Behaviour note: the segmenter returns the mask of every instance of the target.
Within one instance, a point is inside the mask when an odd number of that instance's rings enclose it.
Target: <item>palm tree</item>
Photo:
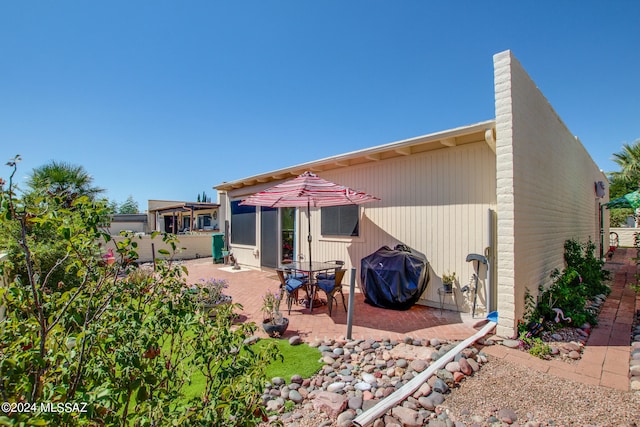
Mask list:
[[[33,169],[31,176],[28,177],[27,185],[33,190],[43,190],[56,195],[65,197],[68,204],[81,195],[85,195],[92,199],[105,191],[100,188],[92,185],[93,179],[83,167],[65,162],[50,161],[51,162],[39,167]]]
[[[614,153],[612,160],[620,166],[621,170],[618,172],[612,172],[611,174],[612,178],[637,184],[640,179],[640,139],[631,144],[623,144],[622,151],[618,153]]]

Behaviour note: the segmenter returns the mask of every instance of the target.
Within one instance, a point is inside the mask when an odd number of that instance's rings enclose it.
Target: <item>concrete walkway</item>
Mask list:
[[[599,325],[592,331],[580,361],[575,364],[558,361],[544,361],[519,350],[513,350],[500,345],[487,347],[483,350],[493,356],[533,368],[543,372],[589,384],[604,386],[622,390],[629,390],[630,333],[636,308],[640,308],[640,299],[628,285],[634,282],[637,266],[631,258],[636,255],[635,249],[619,248],[605,267],[611,272],[612,291],[602,308],[599,318]],[[473,318],[468,314],[422,306],[415,306],[405,312],[377,308],[364,303],[364,295],[355,293],[352,339],[382,338],[386,337],[400,339],[407,337],[425,339],[436,338],[440,339],[463,340],[478,331],[472,327],[480,318]],[[225,292],[243,306],[239,321],[253,321],[260,324],[263,319],[260,310],[263,295],[269,290],[274,291],[278,289],[279,283],[273,270],[242,269],[234,272],[230,267],[212,263],[211,257],[184,262],[189,272],[188,283],[196,283],[201,279],[210,277],[228,280],[229,287]],[[312,314],[302,306],[294,305],[290,314],[286,313],[286,304],[282,304],[281,309],[289,319],[289,326],[284,337],[299,335],[307,340],[345,337],[347,332],[346,313],[339,299],[339,306],[333,310],[333,317],[329,316],[327,306],[316,307]],[[345,285],[345,297],[348,298],[348,289]],[[259,334],[266,336],[260,329]]]
[[[483,348],[485,352],[496,357],[560,377],[588,384],[603,386],[621,390],[629,391],[629,363],[632,325],[636,309],[640,309],[640,298],[628,285],[635,283],[636,263],[632,258],[636,256],[636,249],[619,248],[604,267],[611,272],[612,290],[602,308],[598,318],[598,326],[594,328],[584,348],[582,358],[575,364],[558,361],[545,361],[518,350],[512,349],[500,345]]]

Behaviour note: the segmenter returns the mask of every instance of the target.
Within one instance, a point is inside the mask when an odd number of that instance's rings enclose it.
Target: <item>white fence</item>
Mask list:
[[[618,246],[623,247],[634,247],[634,238],[636,233],[640,233],[640,228],[631,228],[613,227],[608,230],[612,233],[616,232],[619,241]],[[606,247],[605,250],[606,253]]]
[[[179,248],[175,255],[173,255],[173,259],[191,259],[207,257],[212,257],[212,234],[202,234],[200,235],[179,235],[177,246]],[[159,259],[167,259],[172,256],[163,255],[158,252],[163,249],[171,252],[171,247],[163,242],[161,234],[152,239],[150,235],[139,235],[132,238],[138,245],[137,250],[139,257],[139,262],[149,262],[153,261],[153,253],[155,250],[155,257]],[[111,248],[115,250],[115,245],[114,241],[121,241],[125,238],[121,236],[112,236],[113,240],[106,245],[107,248]]]

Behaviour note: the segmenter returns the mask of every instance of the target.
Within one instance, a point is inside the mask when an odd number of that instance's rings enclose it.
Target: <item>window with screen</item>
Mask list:
[[[357,205],[347,205],[343,206],[325,207],[321,208],[321,232],[323,236],[359,236],[359,210]]]
[[[240,201],[233,201],[231,204],[231,244],[254,245],[256,244],[256,206],[250,206],[240,205]]]

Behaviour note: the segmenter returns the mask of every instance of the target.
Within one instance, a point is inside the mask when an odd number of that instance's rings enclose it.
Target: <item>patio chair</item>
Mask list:
[[[298,290],[302,287],[307,283],[306,279],[294,277],[289,277],[283,269],[277,269],[276,271],[278,278],[280,282],[280,289],[285,293],[286,297],[287,304],[288,310],[288,314],[290,315],[293,302],[298,302]]]
[[[327,302],[329,309],[329,313],[331,317],[332,313],[332,308],[334,301],[337,306],[336,294],[340,293],[345,311],[347,311],[345,299],[344,295],[342,291],[342,280],[346,271],[345,269],[338,269],[333,277],[333,278],[318,279],[317,284],[320,290],[324,292],[327,298]]]
[[[320,280],[323,279],[333,279],[335,274],[338,270],[342,269],[345,263],[344,261],[340,260],[332,260],[328,261],[323,261],[326,263],[332,263],[337,265],[337,266],[334,271],[334,273],[320,273],[316,275],[316,279]]]

